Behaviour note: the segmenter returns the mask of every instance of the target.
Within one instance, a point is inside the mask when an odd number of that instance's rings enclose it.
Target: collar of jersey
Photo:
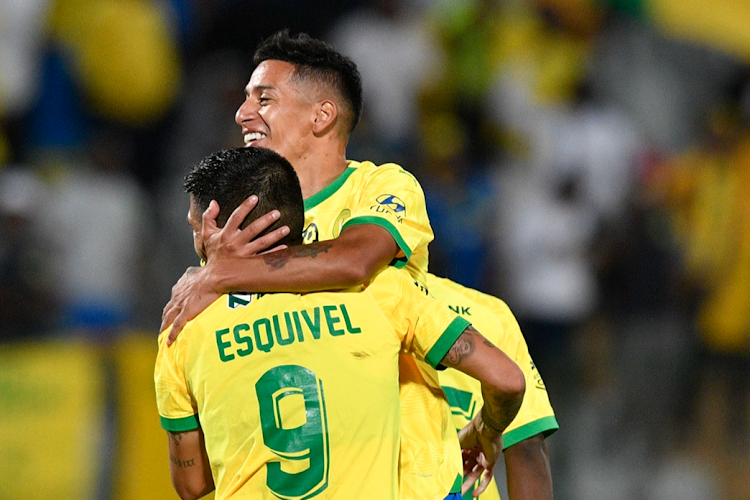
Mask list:
[[[348,178],[356,169],[356,168],[349,166],[340,175],[340,176],[323,189],[308,198],[304,200],[304,207],[305,211],[311,209],[327,199],[332,195],[345,183]]]

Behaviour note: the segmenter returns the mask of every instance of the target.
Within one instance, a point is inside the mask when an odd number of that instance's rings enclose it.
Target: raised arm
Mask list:
[[[183,432],[175,432],[167,431],[169,442],[169,450],[170,470],[173,486],[182,500],[197,500],[215,489],[208,457],[205,448],[202,430],[200,429]]]
[[[445,366],[457,369],[481,382],[484,405],[475,418],[460,432],[459,437],[464,453],[465,468],[464,494],[481,475],[482,479],[478,488],[474,490],[473,496],[480,495],[491,481],[494,467],[502,452],[502,432],[511,422],[520,408],[525,388],[525,379],[523,373],[515,362],[473,328],[469,326],[458,338],[441,362]]]
[[[299,292],[342,289],[366,282],[392,261],[400,250],[389,232],[380,226],[372,224],[361,224],[346,227],[338,238],[322,242],[288,248],[247,258],[218,253],[213,258],[210,254],[207,263],[203,268],[190,268],[172,289],[172,297],[163,312],[161,330],[172,324],[168,344],[175,340],[185,323],[195,317],[222,294],[234,291],[269,292],[280,291]],[[221,248],[227,248],[223,242]],[[230,227],[228,222],[224,229]]]

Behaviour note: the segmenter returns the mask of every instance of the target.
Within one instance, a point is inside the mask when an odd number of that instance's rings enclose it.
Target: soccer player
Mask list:
[[[254,55],[255,68],[245,89],[246,98],[235,115],[246,145],[266,147],[279,153],[292,164],[299,177],[305,203],[305,246],[288,248],[275,253],[272,259],[266,255],[255,255],[268,246],[287,229],[281,227],[259,240],[228,225],[223,232],[211,234],[216,225],[211,222],[218,208],[212,204],[208,212],[206,238],[208,261],[203,268],[191,268],[176,284],[163,314],[162,329],[168,322],[173,324],[170,339],[175,338],[180,328],[221,294],[235,290],[272,291],[307,291],[342,289],[366,282],[386,266],[403,267],[423,285],[428,263],[427,245],[433,238],[422,188],[412,175],[396,164],[375,165],[366,161],[354,161],[346,159],[346,148],[349,137],[359,120],[362,108],[362,87],[360,75],[354,63],[327,44],[303,34],[291,36],[286,32],[280,32],[261,42]],[[249,200],[238,215],[245,215],[254,204]]]
[[[450,280],[428,273],[427,280],[430,295],[448,305],[453,311],[466,319],[520,366],[525,375],[526,389],[522,405],[516,417],[503,433],[503,445],[509,498],[513,500],[552,500],[553,485],[550,472],[549,453],[545,438],[559,428],[542,378],[533,362],[518,324],[512,312],[505,302],[495,297],[463,286]],[[450,403],[456,428],[461,429],[473,418],[483,401],[480,384],[455,370],[440,371],[439,379]],[[479,496],[478,500],[501,500],[495,481]]]
[[[486,402],[470,426],[471,438],[491,448],[519,408],[525,384],[522,372],[515,363],[445,305],[422,294],[405,272],[387,268],[365,288],[359,286],[349,291],[308,293],[230,294],[222,296],[186,325],[184,334],[171,346],[166,345],[166,330],[160,335],[155,374],[157,403],[163,426],[169,434],[170,466],[174,486],[183,499],[198,498],[216,488],[216,498],[335,498],[398,499],[399,415],[399,352],[405,350],[433,368],[427,372],[436,381],[438,365],[456,368],[480,381]],[[266,207],[279,207],[282,216],[275,224],[285,224],[292,230],[285,244],[301,244],[303,202],[294,170],[282,157],[265,148],[227,150],[207,157],[186,177],[185,188],[191,195],[188,221],[193,230],[196,253],[206,258],[201,232],[201,214],[213,198],[223,207],[218,219],[222,225],[230,212],[251,193],[257,193]]]
[[[247,146],[264,146],[286,156],[299,176],[305,203],[305,247],[292,247],[266,255],[255,255],[274,243],[285,227],[277,227],[257,240],[254,226],[242,230],[230,219],[221,231],[213,221],[219,208],[212,203],[204,216],[202,229],[208,263],[202,268],[190,268],[173,288],[172,297],[163,312],[162,329],[173,323],[168,342],[175,338],[184,324],[224,293],[241,290],[268,291],[303,291],[341,289],[366,282],[387,265],[404,269],[419,283],[424,285],[428,260],[427,245],[433,238],[422,190],[416,179],[398,165],[351,161],[346,158],[346,141],[359,120],[362,104],[361,80],[355,64],[328,45],[303,34],[292,37],[283,31],[260,43],[253,60],[257,66],[245,90],[246,97],[235,116]],[[402,456],[402,492],[410,495],[402,498],[441,498],[460,489],[454,480],[438,481],[436,477],[448,478],[451,463],[439,449],[430,455],[418,443],[428,434],[442,434],[447,443],[455,432],[452,424],[441,419],[426,420],[412,417],[406,412],[402,426],[404,434]],[[417,400],[431,396],[420,392],[424,382],[418,361],[402,355],[402,396]],[[241,221],[254,205],[253,198],[240,206],[233,218]],[[279,214],[276,210],[258,221],[274,222]],[[402,413],[408,411],[409,402],[402,404]]]

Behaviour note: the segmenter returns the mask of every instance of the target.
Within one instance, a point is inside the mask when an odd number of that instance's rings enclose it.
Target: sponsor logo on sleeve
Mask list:
[[[402,222],[403,218],[406,214],[406,207],[404,202],[399,198],[394,195],[388,194],[384,194],[376,197],[376,204],[370,207],[370,209],[378,213],[387,213],[394,216],[399,223]]]

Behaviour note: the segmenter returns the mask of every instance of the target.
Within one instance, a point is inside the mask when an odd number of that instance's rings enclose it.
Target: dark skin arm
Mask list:
[[[524,374],[514,361],[472,327],[470,325],[459,337],[441,362],[443,366],[454,368],[480,381],[484,400],[484,405],[477,415],[458,435],[464,454],[464,494],[481,476],[481,482],[472,495],[477,496],[483,492],[489,484],[493,476],[493,471],[502,451],[502,432],[510,424],[520,408],[525,390],[525,381]]]
[[[506,449],[504,453],[509,496],[510,500],[553,500],[553,490],[548,447],[543,434],[537,434]]]
[[[192,431],[182,432],[175,432],[167,431],[169,442],[169,450],[170,470],[173,486],[182,500],[196,500],[213,491],[215,487],[207,454],[205,448],[204,438],[201,428]]]
[[[238,226],[254,205],[246,202],[235,210],[223,228],[217,228],[215,218],[219,208],[212,204],[204,214],[202,230],[208,264],[201,268],[189,268],[172,289],[172,297],[164,309],[160,331],[172,324],[167,344],[171,344],[187,322],[195,317],[222,294],[235,291],[270,292],[301,292],[342,289],[366,282],[392,261],[400,250],[390,233],[382,227],[371,224],[356,225],[345,228],[339,237],[333,240],[286,248],[261,255],[257,254],[272,245],[283,236],[279,235],[274,240],[270,234],[256,240],[252,239],[277,220],[265,215],[241,231]]]

